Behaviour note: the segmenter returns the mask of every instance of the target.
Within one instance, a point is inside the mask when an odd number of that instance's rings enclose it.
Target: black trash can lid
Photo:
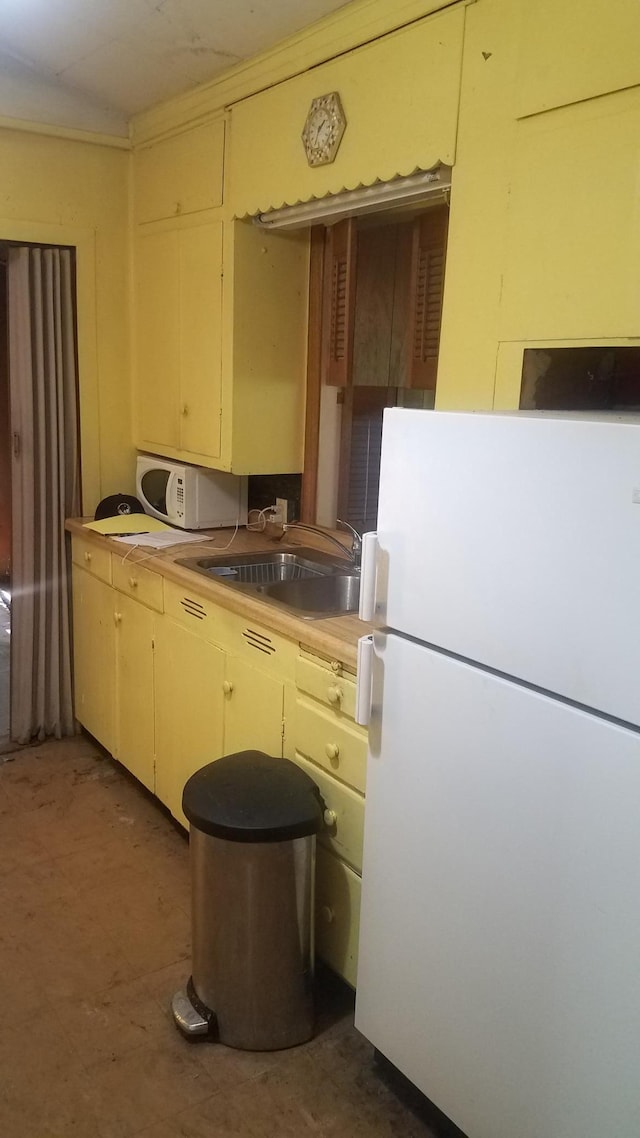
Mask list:
[[[289,760],[271,757],[257,751],[245,751],[218,759],[202,768],[189,778],[184,787],[182,804],[184,813],[192,826],[209,835],[233,841],[248,842],[272,842],[289,840],[317,833],[322,825],[323,805],[317,785],[301,768]]]

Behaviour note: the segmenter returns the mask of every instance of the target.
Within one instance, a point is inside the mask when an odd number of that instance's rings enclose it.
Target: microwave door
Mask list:
[[[145,506],[152,515],[162,520],[166,520],[168,515],[168,505],[167,498],[172,473],[157,466],[144,472],[141,477],[140,484]]]

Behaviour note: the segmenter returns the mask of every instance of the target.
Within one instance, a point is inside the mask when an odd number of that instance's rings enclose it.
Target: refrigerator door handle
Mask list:
[[[373,621],[375,614],[377,562],[377,534],[374,530],[364,534],[362,538],[361,580],[360,585],[359,614],[360,619],[367,621]]]
[[[374,651],[373,636],[369,635],[360,638],[358,642],[357,657],[357,676],[355,710],[355,722],[364,726],[369,725],[371,713],[372,682]]]

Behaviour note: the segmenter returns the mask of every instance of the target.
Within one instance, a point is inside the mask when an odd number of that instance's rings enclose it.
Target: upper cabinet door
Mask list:
[[[137,445],[151,449],[167,448],[170,456],[184,453],[217,460],[221,447],[221,392],[222,222],[209,222],[201,225],[183,224],[167,230],[152,229],[138,238],[136,260],[136,397]]]
[[[136,441],[139,446],[154,448],[160,446],[175,448],[179,445],[180,296],[180,263],[179,232],[148,232],[137,239],[135,266],[135,373]]]
[[[138,224],[174,217],[221,206],[223,194],[223,160],[225,124],[223,119],[217,119],[138,149],[134,155],[135,219]]]
[[[216,458],[220,455],[221,425],[221,373],[222,277],[222,221],[180,230],[180,446],[183,451]]]
[[[357,251],[357,238],[356,219],[350,218],[335,225],[328,231],[325,276],[326,287],[324,311],[325,315],[325,380],[329,385],[344,386],[351,383],[355,318]]]
[[[448,218],[448,208],[444,206],[426,211],[413,224],[409,311],[409,362],[407,387],[435,390],[436,381],[442,313]]]
[[[638,44],[640,40],[640,6],[636,0],[592,0],[576,9],[576,5],[556,0],[537,0],[532,4],[523,4],[515,114],[520,118],[637,86],[639,81]],[[599,168],[594,160],[592,171]]]

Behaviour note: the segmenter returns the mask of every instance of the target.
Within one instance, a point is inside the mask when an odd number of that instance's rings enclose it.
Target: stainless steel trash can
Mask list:
[[[316,834],[322,826],[323,804],[316,784],[295,763],[251,750],[211,762],[191,777],[184,786],[183,810],[191,825],[190,839],[192,880],[192,974],[186,990],[175,994],[172,1007],[178,1027],[188,1035],[209,1035],[230,1046],[250,1050],[275,1050],[302,1043],[313,1035],[313,896]]]

